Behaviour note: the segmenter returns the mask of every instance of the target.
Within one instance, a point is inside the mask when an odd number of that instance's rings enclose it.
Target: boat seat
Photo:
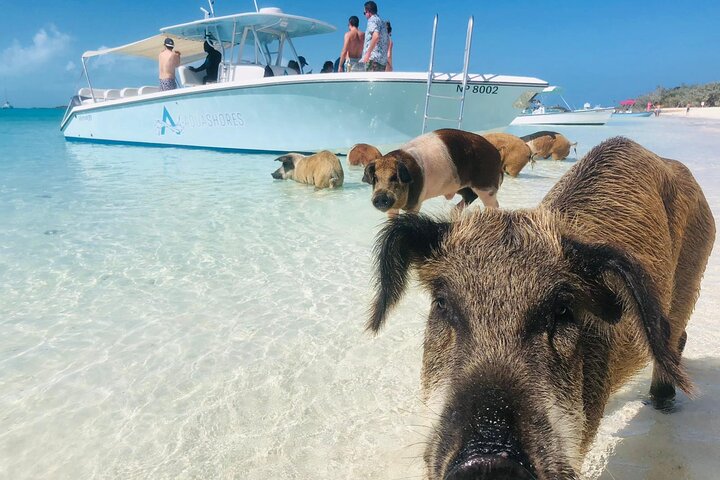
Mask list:
[[[84,99],[92,99],[93,92],[96,100],[104,100],[105,97],[106,89],[94,89],[92,90],[88,87],[84,87],[79,89],[78,96]]]
[[[112,100],[120,98],[122,92],[118,89],[109,89],[105,91],[104,98],[107,102],[107,100]]]
[[[159,87],[155,86],[143,86],[138,89],[138,95],[143,95],[148,94],[155,93],[160,91]]]
[[[129,97],[133,97],[138,95],[138,88],[123,88],[120,93],[123,98]]]
[[[179,66],[178,69],[178,75],[182,86],[187,87],[197,86],[203,84],[203,80],[206,73],[205,71],[198,72],[194,72],[189,69],[188,66]]]
[[[264,74],[264,67],[256,64],[236,65],[227,65],[221,64],[221,71],[219,77],[225,81],[243,81],[263,78]]]

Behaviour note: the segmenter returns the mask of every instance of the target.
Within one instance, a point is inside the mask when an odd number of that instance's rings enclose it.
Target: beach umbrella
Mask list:
[[[620,105],[625,106],[631,106],[635,105],[636,101],[631,99],[627,100],[620,101]]]

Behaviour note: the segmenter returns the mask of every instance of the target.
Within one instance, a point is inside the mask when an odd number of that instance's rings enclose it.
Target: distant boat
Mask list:
[[[609,121],[614,111],[613,107],[602,107],[590,108],[589,103],[582,109],[572,109],[563,97],[559,94],[560,88],[556,86],[550,86],[529,98],[522,113],[513,120],[509,125],[604,125]],[[565,105],[545,106],[546,95],[551,93],[557,94]]]
[[[12,109],[14,108],[7,99],[7,92],[5,92],[5,100],[4,104],[0,107],[2,109]]]

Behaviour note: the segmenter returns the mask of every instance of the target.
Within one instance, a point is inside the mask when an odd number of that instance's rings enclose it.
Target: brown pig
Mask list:
[[[526,136],[520,137],[523,141],[527,143],[531,150],[533,158],[541,158],[546,159],[552,156],[553,160],[564,160],[569,154],[571,147],[575,147],[578,142],[570,143],[567,138],[558,132],[546,131],[541,131]]]
[[[500,154],[504,172],[513,177],[517,176],[527,163],[531,161],[531,151],[529,146],[520,138],[514,135],[505,133],[489,133],[482,135],[497,148]]]
[[[324,150],[310,156],[306,156],[298,153],[289,153],[277,158],[276,161],[282,162],[281,167],[271,174],[274,179],[291,179],[300,183],[304,183],[312,185],[319,189],[328,188],[336,188],[342,186],[344,181],[344,173],[338,157],[329,151]]]
[[[692,385],[680,361],[687,336],[685,329],[699,293],[700,283],[715,238],[715,224],[704,195],[690,171],[678,161],[663,159],[628,139],[615,137],[594,148],[559,180],[536,209],[513,211],[489,209],[456,214],[449,222],[413,214],[399,216],[387,222],[376,243],[377,288],[367,328],[376,333],[404,291],[412,268],[433,300],[425,329],[422,382],[425,397],[437,414],[424,454],[428,479],[499,479],[578,480],[584,457],[592,443],[609,397],[650,361],[654,362],[650,392],[654,407],[671,411],[676,387],[692,393]]]
[[[382,156],[382,153],[374,146],[364,143],[360,143],[353,146],[348,153],[347,157],[349,165],[355,166],[360,165],[365,166],[372,161]]]

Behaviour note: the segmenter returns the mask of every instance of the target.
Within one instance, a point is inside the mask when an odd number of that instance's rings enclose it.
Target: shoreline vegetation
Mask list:
[[[650,103],[655,106],[660,106],[664,111],[676,108],[686,109],[688,105],[693,109],[695,107],[720,107],[720,82],[716,82],[700,85],[682,85],[668,89],[662,86],[658,86],[653,92],[641,95],[636,98],[636,107],[643,110],[648,103]]]

